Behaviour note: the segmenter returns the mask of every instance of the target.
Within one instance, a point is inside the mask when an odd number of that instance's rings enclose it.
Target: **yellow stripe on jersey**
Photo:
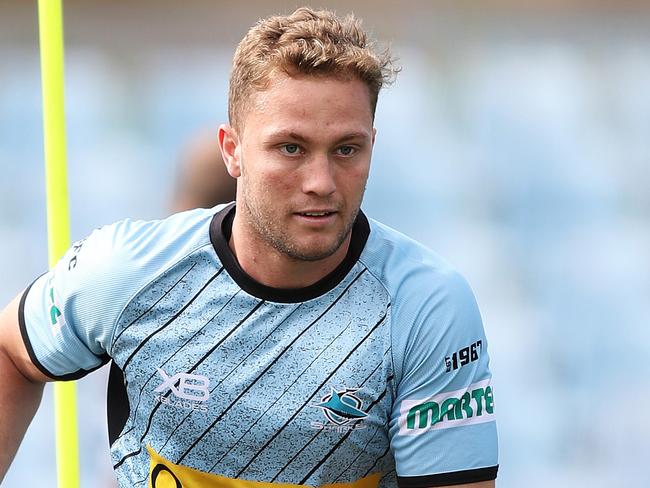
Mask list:
[[[309,485],[303,485],[235,479],[208,473],[188,467],[175,464],[161,456],[149,446],[147,446],[151,461],[150,468],[149,488],[204,488],[208,487],[229,488],[309,488]],[[376,488],[380,480],[380,473],[374,473],[356,481],[347,483],[338,483],[322,485],[322,488]]]

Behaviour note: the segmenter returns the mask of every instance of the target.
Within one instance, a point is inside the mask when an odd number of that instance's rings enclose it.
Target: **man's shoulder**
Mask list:
[[[392,228],[373,219],[368,219],[370,224],[370,234],[360,260],[388,291],[394,304],[409,304],[417,307],[425,303],[434,304],[441,300],[457,302],[465,302],[473,299],[473,292],[462,274],[444,258],[434,251],[417,241]]]
[[[86,246],[96,259],[114,258],[119,261],[137,259],[152,255],[177,254],[209,243],[209,237],[208,228],[214,214],[220,207],[216,207],[212,209],[197,209],[171,215],[165,218],[156,220],[139,220],[128,218],[97,228],[85,239],[74,245],[82,244]]]
[[[139,220],[128,218],[101,227],[96,231],[106,239],[115,239],[114,244],[121,244],[138,249],[143,248],[158,248],[208,237],[202,230],[207,227],[220,207],[216,207],[212,209],[196,209],[174,214],[162,219],[152,220]]]
[[[64,256],[55,269],[58,280],[65,280],[77,287],[87,287],[92,284],[111,283],[140,283],[149,279],[200,248],[210,245],[209,226],[215,212],[219,210],[217,206],[213,209],[199,209],[172,215],[160,220],[141,220],[125,219],[101,227],[95,230],[87,237],[74,243]]]
[[[440,255],[423,244],[388,226],[376,220],[369,218],[370,234],[361,258],[367,266],[378,273],[391,275],[394,273],[410,275],[414,273],[423,273],[429,276],[444,276],[457,273],[456,269]]]

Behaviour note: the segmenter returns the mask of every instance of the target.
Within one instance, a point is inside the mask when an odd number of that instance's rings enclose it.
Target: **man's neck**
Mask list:
[[[269,287],[289,289],[307,287],[319,281],[336,269],[346,257],[351,239],[350,234],[335,253],[323,259],[313,261],[309,261],[293,258],[275,249],[254,233],[247,229],[236,213],[232,225],[232,232],[228,244],[243,271],[256,281]]]

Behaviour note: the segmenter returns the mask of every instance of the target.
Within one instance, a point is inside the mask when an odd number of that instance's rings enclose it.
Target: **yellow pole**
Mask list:
[[[66,153],[64,98],[63,28],[61,0],[38,0],[43,106],[47,207],[49,262],[51,268],[70,246],[70,232],[67,187]],[[73,381],[54,384],[55,398],[56,446],[57,460],[57,476],[59,488],[79,488],[79,467],[77,434],[76,389]]]

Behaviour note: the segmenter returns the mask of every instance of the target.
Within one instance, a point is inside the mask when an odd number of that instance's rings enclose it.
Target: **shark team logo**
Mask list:
[[[354,394],[359,390],[346,388],[340,392],[331,387],[330,393],[322,398],[320,403],[313,406],[321,409],[329,424],[324,424],[320,422],[312,422],[312,427],[319,429],[332,429],[342,431],[356,429],[365,427],[359,421],[366,418],[368,414],[362,410],[363,403],[361,399]]]

